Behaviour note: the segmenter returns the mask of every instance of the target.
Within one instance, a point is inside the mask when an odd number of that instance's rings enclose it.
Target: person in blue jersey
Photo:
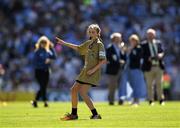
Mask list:
[[[39,89],[36,95],[34,100],[32,102],[33,107],[38,107],[37,101],[40,100],[41,97],[44,103],[44,107],[48,107],[46,93],[47,87],[49,80],[49,69],[51,61],[56,58],[56,56],[55,52],[53,48],[54,46],[52,42],[45,36],[41,36],[38,41],[35,45],[34,57],[34,61],[35,77],[39,85]]]

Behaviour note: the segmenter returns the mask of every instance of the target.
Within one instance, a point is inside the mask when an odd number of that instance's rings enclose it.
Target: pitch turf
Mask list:
[[[41,128],[91,128],[131,128],[173,128],[180,128],[180,102],[166,102],[166,106],[161,106],[157,103],[153,106],[149,106],[146,102],[141,104],[139,107],[133,107],[128,105],[120,106],[116,105],[112,106],[107,105],[107,103],[103,103],[99,102],[95,103],[96,108],[102,116],[103,120],[90,120],[89,117],[91,114],[87,107],[84,103],[80,103],[78,111],[79,115],[79,119],[74,121],[61,121],[58,119],[71,109],[71,104],[66,102],[53,102],[49,103],[49,108],[44,108],[42,103],[40,103],[38,108],[32,108],[29,102],[9,102],[11,103],[4,104],[0,103],[0,127],[5,128],[10,127],[8,128],[20,127],[24,128],[28,127]]]

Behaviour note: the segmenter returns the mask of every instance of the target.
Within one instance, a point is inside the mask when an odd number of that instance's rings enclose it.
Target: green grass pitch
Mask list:
[[[161,106],[157,103],[153,106],[148,106],[147,102],[141,103],[140,107],[133,107],[127,104],[123,106],[113,105],[115,106],[110,106],[106,103],[102,102],[94,102],[97,109],[102,116],[102,120],[90,120],[89,117],[91,114],[84,102],[79,103],[78,107],[79,119],[74,121],[60,121],[60,117],[71,110],[71,106],[70,102],[50,102],[48,108],[44,108],[42,103],[39,103],[39,108],[33,108],[29,102],[8,102],[7,105],[0,102],[0,128],[13,128],[17,127],[26,128],[80,128],[136,128],[180,128],[180,102],[166,102],[165,106]]]

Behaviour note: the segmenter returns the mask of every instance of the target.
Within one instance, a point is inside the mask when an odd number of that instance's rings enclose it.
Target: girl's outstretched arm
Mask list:
[[[68,47],[73,49],[77,51],[78,47],[79,46],[74,44],[68,43],[57,37],[56,36],[57,43]]]

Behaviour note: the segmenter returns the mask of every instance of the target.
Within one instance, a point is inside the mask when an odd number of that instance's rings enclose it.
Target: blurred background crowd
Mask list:
[[[0,76],[0,87],[2,91],[10,91],[14,90],[25,91],[33,91],[37,89],[37,84],[34,79],[32,62],[34,46],[36,42],[41,35],[46,35],[55,44],[55,36],[59,36],[66,41],[78,44],[86,40],[86,29],[89,24],[94,23],[99,24],[102,30],[101,36],[106,47],[110,40],[110,35],[114,32],[118,32],[122,33],[124,42],[128,42],[128,37],[133,33],[138,34],[142,41],[145,37],[145,33],[148,28],[151,27],[157,30],[157,38],[162,40],[165,51],[165,60],[166,70],[171,79],[169,88],[173,98],[176,99],[180,99],[180,19],[180,2],[177,0],[1,0],[0,3]],[[59,45],[54,45],[57,53],[57,59],[52,63],[51,70],[52,72],[49,85],[49,90],[68,92],[73,83],[76,76],[79,72],[83,64],[81,57],[70,49]],[[101,80],[101,88],[106,88],[105,80]]]

